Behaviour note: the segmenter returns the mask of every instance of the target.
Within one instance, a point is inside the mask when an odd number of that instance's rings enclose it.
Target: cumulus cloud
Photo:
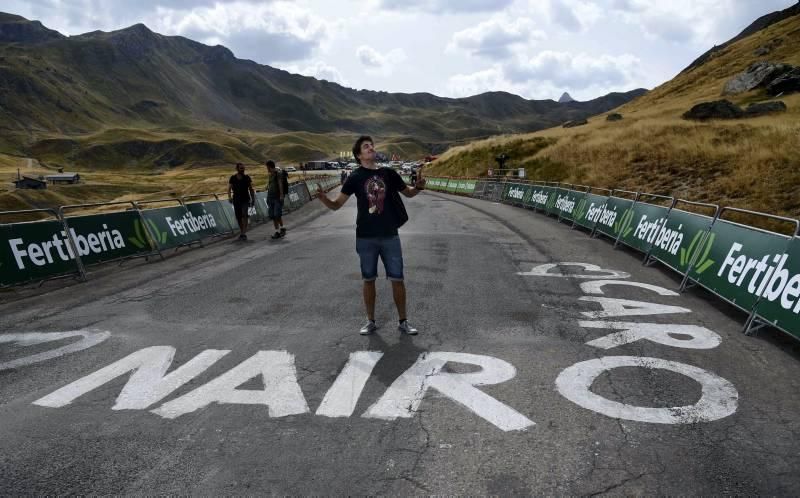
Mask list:
[[[535,29],[534,24],[530,19],[524,18],[513,20],[497,17],[481,23],[475,26],[455,33],[448,47],[449,51],[460,49],[476,56],[482,56],[497,59],[504,59],[510,57],[514,46],[545,38],[544,32]]]
[[[619,56],[606,55],[594,56],[583,53],[577,54],[553,51],[544,51],[531,58],[523,59],[504,65],[504,72],[510,81],[519,83],[528,81],[549,82],[559,87],[565,87],[573,89],[584,89],[591,86],[617,87],[626,85],[635,79],[641,60],[627,53]]]
[[[724,42],[734,36],[757,18],[767,13],[784,9],[792,5],[795,0],[763,0],[755,1],[733,0],[672,0],[668,2],[652,2],[648,0],[614,0],[610,6],[626,23],[639,27],[645,35],[653,39],[658,39],[676,43],[684,43],[691,42],[699,46],[710,46]]]
[[[505,80],[502,69],[498,64],[488,69],[468,74],[457,74],[449,78],[447,85],[447,92],[450,97],[465,97],[475,95],[489,91],[510,91],[513,86],[511,83]]]
[[[168,9],[159,9],[159,24],[165,32],[181,35],[207,43],[220,43],[232,49],[237,57],[268,63],[306,59],[329,37],[329,26],[324,20],[307,11],[289,3],[255,4],[235,2],[227,5],[217,3],[212,7],[195,8],[188,12]]]
[[[514,0],[379,0],[378,4],[380,8],[388,10],[408,10],[410,9],[423,11],[435,14],[454,13],[484,12],[491,11],[500,11],[512,4]]]
[[[391,75],[396,65],[401,63],[407,59],[405,51],[401,49],[394,49],[385,54],[382,54],[370,46],[362,45],[357,48],[356,55],[361,64],[366,67],[367,73],[385,76]]]
[[[487,69],[468,74],[458,74],[448,79],[447,88],[449,96],[462,97],[490,91],[505,91],[534,99],[556,98],[564,91],[568,91],[575,97],[591,98],[614,91],[626,91],[632,89],[640,71],[640,62],[636,57],[626,54],[615,56],[610,55],[592,56],[584,53],[574,54],[566,52],[544,51],[531,58],[518,57],[514,60],[496,64]]]
[[[314,60],[305,65],[281,65],[280,68],[289,72],[306,76],[310,76],[319,79],[337,83],[346,86],[348,83],[337,68],[319,60]]]
[[[549,11],[552,22],[570,31],[575,32],[582,30],[582,25],[573,11],[571,6],[560,0],[550,0],[549,5]]]

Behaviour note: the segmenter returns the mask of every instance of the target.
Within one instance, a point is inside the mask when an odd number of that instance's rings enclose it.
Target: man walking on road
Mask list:
[[[363,297],[368,321],[360,330],[360,335],[372,334],[377,328],[374,317],[376,294],[375,281],[377,277],[378,257],[382,260],[387,277],[392,283],[393,298],[399,315],[398,331],[411,335],[417,334],[417,330],[407,321],[406,304],[406,291],[404,283],[402,250],[397,230],[408,218],[398,192],[411,199],[424,189],[425,181],[421,176],[414,186],[407,186],[398,173],[392,169],[375,165],[376,154],[371,136],[360,136],[353,146],[353,154],[360,167],[350,173],[336,199],[331,201],[319,185],[317,191],[318,198],[331,210],[338,210],[355,193],[357,200],[356,238],[356,250],[359,256],[363,285]]]
[[[239,240],[247,240],[246,234],[248,226],[248,209],[255,204],[255,193],[253,189],[251,177],[245,174],[245,166],[241,163],[237,163],[236,166],[237,173],[231,176],[229,180],[228,193],[229,202],[233,204],[236,219],[240,229],[240,233]]]
[[[283,225],[282,216],[283,205],[284,199],[287,194],[286,189],[286,183],[283,177],[286,173],[283,170],[276,168],[275,161],[269,160],[266,163],[268,173],[267,194],[268,216],[273,222],[275,233],[270,237],[274,240],[285,236],[286,231]]]

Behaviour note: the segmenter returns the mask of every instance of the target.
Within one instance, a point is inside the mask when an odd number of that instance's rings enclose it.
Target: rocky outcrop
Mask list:
[[[771,40],[767,43],[757,48],[752,54],[757,57],[762,57],[771,53],[773,49],[779,46],[783,43],[783,38],[776,38]]]
[[[755,103],[750,104],[744,112],[744,117],[756,117],[771,114],[783,112],[787,111],[787,107],[783,101],[772,101],[771,102]]]
[[[745,72],[739,74],[725,83],[722,94],[725,95],[733,95],[743,93],[754,89],[760,86],[766,86],[777,78],[795,69],[792,65],[762,61],[751,64]]]
[[[745,113],[740,107],[727,100],[718,100],[720,101],[704,102],[694,106],[682,116],[685,119],[704,121],[711,119],[733,119],[742,117]]]
[[[618,113],[610,113],[606,118],[607,121],[619,121],[623,119],[622,115]]]
[[[588,120],[584,119],[575,119],[577,120],[573,120],[565,122],[562,126],[564,128],[568,128],[580,126],[588,124]]]
[[[792,70],[772,80],[767,86],[767,93],[774,96],[798,92],[800,91],[800,67],[794,67]]]

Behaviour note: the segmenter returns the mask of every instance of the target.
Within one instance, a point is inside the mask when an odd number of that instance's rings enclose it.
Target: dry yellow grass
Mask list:
[[[427,174],[480,175],[494,165],[493,156],[503,151],[511,155],[510,165],[525,167],[530,179],[561,181],[673,195],[694,200],[707,201],[795,217],[800,216],[800,94],[781,97],[788,107],[787,113],[760,118],[699,123],[683,120],[681,114],[699,102],[720,99],[724,83],[759,59],[752,54],[755,49],[776,38],[784,40],[766,59],[800,66],[800,18],[795,16],[731,45],[705,64],[664,84],[638,99],[616,110],[624,115],[623,121],[607,122],[604,115],[591,118],[588,125],[569,129],[555,128],[524,135],[495,137],[452,149],[438,159]],[[742,104],[770,99],[762,90],[727,98],[735,103]],[[530,143],[545,141],[550,144],[531,153]]]

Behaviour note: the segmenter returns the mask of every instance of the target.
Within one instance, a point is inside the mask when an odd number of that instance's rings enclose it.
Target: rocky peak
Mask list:
[[[39,21],[30,21],[20,16],[0,12],[0,43],[18,43],[35,44],[65,38],[62,34],[44,27]]]
[[[559,103],[565,103],[574,102],[575,100],[570,96],[568,92],[564,92],[560,98],[558,100]]]

